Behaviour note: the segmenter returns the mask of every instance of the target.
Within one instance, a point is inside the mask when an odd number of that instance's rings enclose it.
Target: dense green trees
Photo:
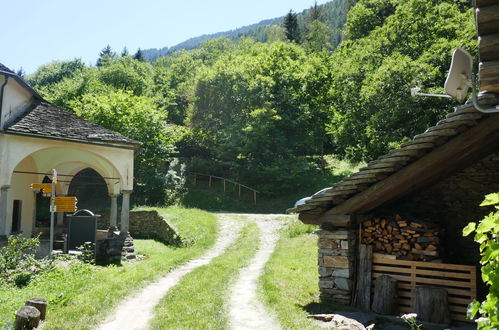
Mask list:
[[[417,85],[429,91],[441,92],[453,49],[460,46],[476,54],[473,13],[467,1],[435,0],[363,0],[357,1],[338,0],[321,6],[314,5],[303,17],[290,12],[287,26],[274,25],[261,30],[267,43],[256,42],[250,38],[239,38],[235,41],[225,38],[207,40],[194,50],[176,52],[149,63],[135,59],[124,52],[120,58],[108,46],[102,51],[96,67],[87,67],[79,60],[52,63],[42,67],[27,79],[49,100],[73,110],[84,117],[145,143],[143,149],[137,156],[136,172],[138,197],[145,203],[161,203],[164,199],[166,167],[172,156],[179,156],[189,162],[191,170],[211,173],[233,178],[270,194],[306,187],[311,176],[320,174],[322,154],[332,153],[355,160],[371,160],[431,126],[456,104],[452,101],[430,98],[411,99],[409,89]],[[350,5],[344,39],[335,50],[341,36],[339,29],[343,22],[332,24],[329,14],[345,11]]]

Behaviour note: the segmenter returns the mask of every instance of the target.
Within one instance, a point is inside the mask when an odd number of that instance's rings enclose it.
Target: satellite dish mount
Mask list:
[[[499,106],[491,108],[483,108],[478,104],[477,100],[476,83],[477,85],[476,77],[474,77],[472,70],[473,63],[471,55],[465,50],[457,47],[453,53],[450,69],[444,85],[445,94],[438,94],[420,93],[420,88],[416,87],[411,89],[411,96],[421,96],[440,97],[453,98],[462,104],[466,99],[470,86],[472,89],[473,96],[472,98],[473,104],[476,109],[481,112],[488,113],[499,112]]]

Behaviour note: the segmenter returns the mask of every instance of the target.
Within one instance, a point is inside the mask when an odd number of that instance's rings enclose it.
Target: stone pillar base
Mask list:
[[[338,230],[332,231],[320,230],[315,232],[318,236],[318,245],[319,251],[318,255],[320,299],[331,300],[343,304],[350,304],[352,297],[353,278],[355,254],[356,234],[356,230]]]

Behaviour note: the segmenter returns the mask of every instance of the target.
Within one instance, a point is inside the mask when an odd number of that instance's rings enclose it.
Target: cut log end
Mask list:
[[[40,319],[40,311],[36,308],[32,306],[23,306],[18,310],[17,310],[15,314],[16,316],[14,324],[14,329],[17,330],[33,329],[38,327]]]
[[[38,298],[34,297],[26,301],[25,305],[28,306],[32,306],[38,309],[40,313],[40,318],[41,320],[45,320],[46,315],[47,307],[48,304],[46,300],[42,298]]]

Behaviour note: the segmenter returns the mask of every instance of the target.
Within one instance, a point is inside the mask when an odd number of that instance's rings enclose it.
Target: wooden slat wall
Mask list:
[[[499,1],[495,0],[476,0],[475,3],[476,22],[477,26],[479,50],[480,60],[480,64],[479,68],[480,72],[480,91],[485,92],[490,92],[499,93],[499,68],[498,64],[499,54]]]
[[[476,267],[472,266],[410,261],[398,260],[391,259],[375,254],[373,257],[372,274],[373,280],[382,275],[390,275],[398,280],[399,310],[402,313],[407,313],[414,312],[412,308],[415,294],[415,289],[417,285],[428,285],[441,287],[446,289],[448,293],[449,307],[451,314],[451,319],[457,321],[467,321],[466,316],[467,305],[476,298]]]

